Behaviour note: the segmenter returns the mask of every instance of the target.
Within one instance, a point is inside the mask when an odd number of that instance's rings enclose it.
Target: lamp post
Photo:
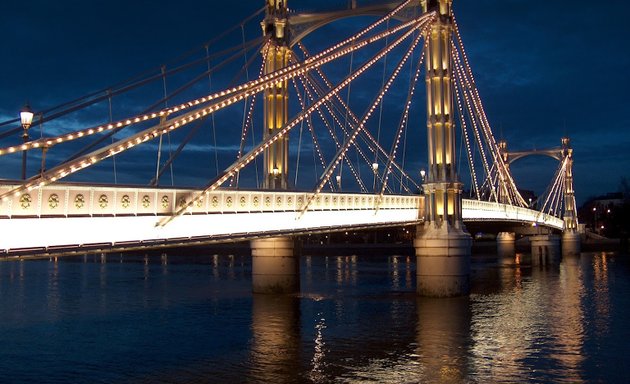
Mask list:
[[[423,185],[425,181],[426,171],[423,169],[420,170],[421,182],[421,194],[425,193],[424,192],[424,188]]]
[[[372,163],[372,168],[374,177],[373,180],[373,190],[376,191],[376,181],[379,164],[377,162],[373,162],[375,163]]]
[[[336,175],[336,180],[339,191],[341,191],[341,175]]]
[[[30,107],[27,103],[20,112],[20,116],[21,124],[23,129],[23,133],[22,137],[25,144],[29,139],[28,131],[32,123],[33,117],[34,115]],[[21,173],[22,180],[26,180],[26,171],[27,151],[23,149],[22,154],[22,175]]]

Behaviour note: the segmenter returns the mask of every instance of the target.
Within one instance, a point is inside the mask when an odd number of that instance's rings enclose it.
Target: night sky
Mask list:
[[[574,172],[576,196],[580,203],[591,196],[616,191],[621,177],[630,177],[630,141],[628,109],[630,82],[630,52],[628,48],[630,3],[621,0],[595,1],[455,0],[454,8],[483,102],[496,137],[506,139],[511,150],[541,149],[559,146],[561,137],[570,136],[574,150]],[[122,1],[5,1],[0,9],[0,26],[2,58],[0,62],[0,122],[16,117],[27,99],[35,110],[40,110],[105,87],[160,64],[204,43],[224,29],[235,24],[262,7],[264,1]],[[556,165],[552,159],[534,158],[514,164],[512,169],[520,187],[541,193],[549,181]],[[288,4],[295,9],[313,10],[319,7],[343,7],[347,1],[292,0]],[[325,46],[334,41],[329,29],[322,30]],[[6,160],[4,170],[19,162],[18,158]],[[426,151],[422,151],[421,162],[426,162]]]

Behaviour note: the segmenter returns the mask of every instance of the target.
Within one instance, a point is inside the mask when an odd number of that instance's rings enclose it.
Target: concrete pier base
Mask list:
[[[470,292],[470,258],[472,242],[471,236],[461,229],[449,227],[445,224],[440,228],[433,228],[429,223],[418,227],[414,244],[417,260],[417,293],[422,296],[435,297],[448,297],[466,295]]]
[[[299,292],[300,288],[299,279],[299,260],[294,254],[294,244],[293,239],[286,237],[272,238],[256,239],[251,241],[252,257],[252,288],[254,293],[270,293],[274,294],[291,293]]]
[[[561,255],[560,250],[560,239],[558,235],[546,234],[544,235],[535,235],[530,238],[531,250],[531,257],[532,265],[546,265],[555,263],[559,263]]]
[[[579,233],[573,231],[569,232],[567,231],[562,234],[562,256],[579,256],[581,251],[581,239]]]
[[[497,247],[497,255],[500,257],[514,257],[515,253],[515,233],[511,232],[499,232],[496,237]]]

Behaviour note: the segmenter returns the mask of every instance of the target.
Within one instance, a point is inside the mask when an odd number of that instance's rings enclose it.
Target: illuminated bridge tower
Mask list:
[[[256,239],[251,241],[252,255],[252,284],[254,293],[291,293],[298,292],[300,288],[299,279],[299,261],[294,254],[294,243],[292,238],[285,237]],[[268,42],[262,49],[265,74],[272,73],[287,66],[291,53],[289,46],[288,9],[286,0],[266,0],[266,16],[261,24],[264,35],[268,38]],[[263,189],[284,190],[288,189],[288,137],[284,136],[264,150],[264,174]],[[264,140],[273,135],[284,126],[288,118],[288,81],[283,81],[264,91]]]
[[[425,223],[419,226],[414,243],[417,259],[417,291],[420,295],[442,297],[464,295],[469,292],[470,256],[472,241],[471,236],[466,232],[462,219],[462,185],[459,181],[456,166],[455,135],[453,109],[451,55],[452,14],[451,12],[452,0],[420,0],[425,12],[435,10],[439,17],[426,34],[428,45],[426,54],[427,116],[428,142],[428,177],[424,185],[426,210]]]
[[[573,164],[572,150],[569,138],[562,138],[562,153],[563,159],[566,163],[565,175],[564,186],[565,184],[564,197],[564,211],[563,215],[564,223],[564,229],[562,237],[562,252],[563,256],[579,255],[581,248],[580,236],[578,230],[578,225],[575,196],[573,186],[572,166]]]
[[[287,16],[287,0],[267,0],[266,17],[262,23],[263,33],[269,40],[262,50],[264,65],[264,75],[270,74],[287,66],[290,58],[289,38]],[[288,186],[288,135],[271,144],[264,152],[264,174],[263,189],[286,190]],[[283,127],[288,119],[288,79],[277,83],[272,87],[264,91],[264,126],[263,141],[273,135]]]

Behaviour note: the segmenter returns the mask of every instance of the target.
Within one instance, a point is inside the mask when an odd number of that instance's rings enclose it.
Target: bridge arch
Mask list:
[[[391,2],[382,4],[357,7],[354,1],[352,7],[344,10],[319,13],[298,13],[289,16],[289,24],[292,30],[292,34],[289,46],[293,47],[305,38],[309,34],[335,21],[347,18],[362,16],[381,16],[393,10],[400,5],[400,2]],[[398,12],[393,18],[403,21],[410,19],[413,16],[421,9],[419,2],[406,6],[403,12]],[[413,11],[413,15],[409,14]]]
[[[523,158],[533,156],[543,156],[552,158],[558,161],[562,161],[563,156],[563,152],[562,148],[557,148],[559,149],[541,150],[522,151],[514,152],[510,152],[508,155],[508,163],[511,164],[516,161]]]

